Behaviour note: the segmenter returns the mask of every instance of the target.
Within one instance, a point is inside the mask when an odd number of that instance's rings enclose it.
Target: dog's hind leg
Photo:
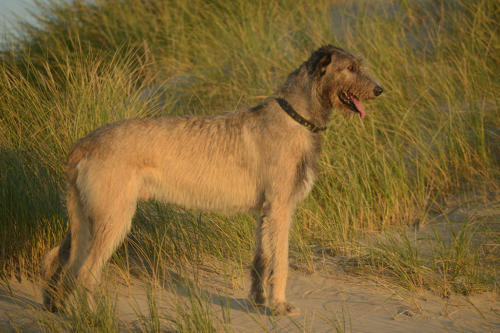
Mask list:
[[[92,225],[92,230],[90,243],[84,260],[76,271],[76,277],[79,284],[84,287],[86,292],[92,292],[99,281],[103,266],[109,259],[112,255],[114,251],[121,243],[131,228],[132,219],[136,210],[138,191],[138,187],[136,177],[128,175],[124,177],[115,174],[107,177],[100,176],[99,180],[107,183],[97,188],[106,189],[103,193],[95,192],[93,193],[96,197],[88,201],[86,210],[91,214],[90,217]]]
[[[42,263],[41,272],[43,280],[42,296],[44,305],[49,311],[54,312],[56,311],[65,293],[65,286],[62,285],[62,281],[66,270],[71,246],[71,232],[68,233],[60,244],[54,248],[43,258]]]
[[[82,202],[75,184],[70,181],[67,188],[66,195],[66,203],[70,225],[68,233],[60,244],[49,252],[44,259],[42,265],[42,273],[46,284],[43,290],[44,305],[51,311],[56,311],[59,304],[72,289],[74,281],[75,266],[79,267],[83,261],[90,239],[90,224],[88,219],[82,209]]]

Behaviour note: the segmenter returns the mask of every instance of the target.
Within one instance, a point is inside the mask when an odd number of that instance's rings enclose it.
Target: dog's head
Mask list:
[[[311,79],[315,82],[317,94],[320,102],[323,106],[328,108],[335,107],[355,112],[359,114],[362,119],[365,115],[365,109],[362,100],[372,99],[380,95],[383,91],[379,84],[365,72],[362,59],[341,48],[329,45],[320,48],[314,52],[306,63],[306,68]]]

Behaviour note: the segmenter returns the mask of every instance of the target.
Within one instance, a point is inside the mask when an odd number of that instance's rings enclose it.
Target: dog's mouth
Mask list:
[[[348,91],[342,91],[338,96],[340,101],[349,109],[359,114],[362,119],[365,117],[365,111],[363,103],[359,100],[359,98],[350,92]]]

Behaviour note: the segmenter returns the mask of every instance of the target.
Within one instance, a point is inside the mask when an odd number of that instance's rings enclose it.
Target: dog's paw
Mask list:
[[[273,315],[276,316],[291,315],[295,315],[300,314],[300,312],[296,307],[291,304],[287,302],[279,302],[275,304],[274,303],[271,309]]]

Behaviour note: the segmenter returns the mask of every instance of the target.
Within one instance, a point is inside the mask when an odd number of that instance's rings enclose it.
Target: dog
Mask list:
[[[294,307],[286,301],[285,294],[288,266],[289,230],[294,210],[311,190],[317,172],[322,138],[320,132],[325,129],[333,108],[351,111],[364,118],[366,113],[362,100],[373,99],[384,91],[377,82],[366,73],[361,59],[342,48],[326,45],[313,52],[309,59],[290,75],[274,96],[253,107],[213,116],[170,117],[126,120],[103,126],[77,142],[68,156],[66,170],[67,180],[66,203],[69,220],[69,232],[61,243],[46,255],[42,263],[42,275],[45,280],[44,303],[48,309],[56,310],[68,293],[78,285],[91,292],[99,281],[102,268],[129,232],[138,201],[151,199],[183,206],[187,208],[227,213],[252,211],[260,213],[256,233],[256,249],[251,272],[252,278],[250,297],[258,305],[264,305],[268,298],[273,315],[283,315],[294,311]]]

